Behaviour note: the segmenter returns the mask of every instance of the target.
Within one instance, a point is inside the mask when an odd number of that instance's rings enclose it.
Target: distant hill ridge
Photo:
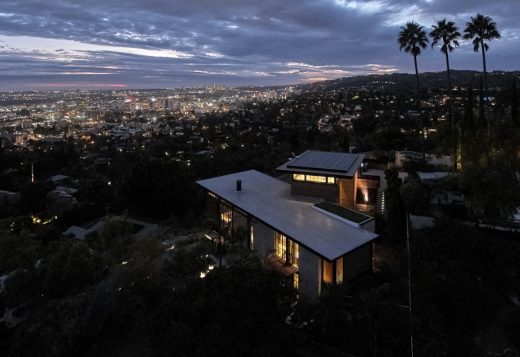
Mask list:
[[[314,87],[327,90],[366,87],[369,89],[378,89],[415,90],[415,74],[401,73],[391,73],[393,74],[373,75],[364,75],[351,77],[347,77],[301,85],[297,87],[311,89]],[[483,72],[468,70],[451,70],[453,87],[466,87],[470,86],[476,89],[480,87],[480,79]],[[511,87],[514,78],[520,79],[520,71],[494,71],[488,73],[489,88]],[[446,70],[442,72],[430,72],[420,73],[420,81],[422,87],[427,89],[438,88],[447,88],[447,77]]]

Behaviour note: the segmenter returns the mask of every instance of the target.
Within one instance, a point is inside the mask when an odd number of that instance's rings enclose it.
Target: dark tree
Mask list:
[[[484,86],[487,92],[488,86],[486,60],[486,53],[489,48],[488,41],[501,38],[501,36],[497,29],[496,24],[490,17],[478,14],[474,17],[471,17],[470,21],[466,23],[466,27],[464,31],[464,39],[472,40],[473,44],[473,48],[475,52],[481,51],[482,55],[484,82]]]
[[[403,201],[409,213],[420,215],[425,215],[429,213],[430,201],[430,195],[428,190],[424,184],[420,180],[416,173],[410,173],[406,179],[404,183],[400,188],[400,193]]]
[[[459,46],[458,40],[461,35],[456,26],[454,22],[445,19],[438,21],[436,25],[433,25],[433,29],[430,33],[430,37],[432,37],[432,48],[440,42],[441,42],[441,46],[440,50],[445,56],[447,70],[448,80],[448,89],[451,90],[452,86],[451,80],[451,76],[449,58],[449,52],[452,52],[455,48]]]
[[[421,53],[421,49],[427,48],[428,40],[426,33],[421,25],[412,21],[407,23],[403,28],[402,26],[398,36],[399,49],[412,54],[414,59],[414,63],[416,78],[417,91],[419,91],[419,87],[420,85],[418,68],[417,63],[417,58]]]
[[[474,119],[474,100],[473,91],[471,87],[469,87],[466,102],[464,106],[464,118],[463,127],[464,131],[473,130],[475,126]]]
[[[385,178],[387,183],[387,187],[385,191],[385,219],[386,235],[393,240],[402,240],[405,234],[406,222],[405,206],[400,193],[400,189],[402,182],[398,175],[398,171],[396,168],[385,171]]]

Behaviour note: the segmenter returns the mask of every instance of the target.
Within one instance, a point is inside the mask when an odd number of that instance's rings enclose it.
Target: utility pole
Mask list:
[[[410,337],[410,356],[413,357],[414,355],[413,330],[412,323],[412,303],[411,280],[411,270],[410,247],[410,243],[409,220],[409,214],[406,208],[406,225],[407,245],[407,249],[408,271],[408,286],[409,308],[409,315]]]

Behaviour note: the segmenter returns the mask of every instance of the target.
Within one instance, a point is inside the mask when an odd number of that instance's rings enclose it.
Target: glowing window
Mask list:
[[[339,284],[343,283],[343,257],[341,257],[336,260],[336,283]]]
[[[253,250],[254,248],[254,226],[251,224],[249,228],[250,229],[249,234],[249,246],[250,250]]]
[[[327,178],[324,176],[320,176],[308,175],[307,174],[306,179],[308,182],[321,183],[325,183],[327,182]]]
[[[291,240],[282,234],[275,232],[275,254],[279,257],[284,261],[297,267],[298,267],[299,257],[299,247],[297,243]]]
[[[298,267],[299,257],[299,245],[295,242],[291,240],[289,240],[289,262],[293,265],[297,267]]]
[[[221,212],[220,216],[222,224],[225,226],[230,225],[230,224],[232,220],[232,210],[230,207],[223,205],[222,204]]]
[[[293,180],[298,181],[305,181],[305,175],[301,174],[293,174]]]
[[[336,178],[334,177],[323,176],[315,175],[295,174],[292,175],[294,181],[307,182],[317,183],[336,184]]]
[[[332,262],[329,262],[325,260],[322,260],[323,263],[322,268],[322,281],[327,284],[332,284],[333,282],[333,266]]]
[[[275,234],[275,253],[276,255],[284,260],[286,259],[287,240],[286,236],[283,235],[277,232]]]
[[[293,276],[293,285],[295,289],[298,289],[299,287],[299,274],[297,273],[296,272]]]

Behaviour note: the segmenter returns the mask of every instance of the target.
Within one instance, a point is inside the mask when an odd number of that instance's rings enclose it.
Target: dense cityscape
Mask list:
[[[205,113],[223,113],[241,108],[244,103],[253,102],[261,103],[286,98],[298,92],[291,87],[271,89],[249,88],[228,88],[215,85],[203,88],[168,90],[115,91],[39,92],[16,92],[2,93],[0,101],[5,104],[1,112],[1,116],[4,139],[22,146],[27,145],[29,140],[44,141],[68,138],[78,139],[103,132],[108,136],[128,138],[137,134],[146,136],[157,133],[182,135],[182,125],[175,128],[164,127],[164,121],[161,126],[161,118],[176,119],[176,123],[195,122]]]
[[[84,6],[100,37],[85,40],[80,33],[87,27],[76,11],[82,6],[71,0],[52,7],[54,22],[38,25],[55,54],[38,47],[37,34],[17,27],[20,22],[38,24],[41,19],[31,13],[39,7],[8,0],[0,9],[7,31],[0,26],[0,49],[6,72],[0,97],[0,354],[7,356],[447,356],[520,357],[520,72],[503,43],[517,47],[516,28],[507,13],[486,7],[493,16],[466,14],[474,5],[458,8],[450,22],[434,1],[413,5],[407,13],[399,3],[343,1],[303,6],[304,21],[281,5],[206,5],[193,9],[185,2],[178,16],[168,17],[176,32],[158,36],[163,7],[150,20],[138,0],[129,0],[148,27],[138,28],[112,18],[110,4]],[[370,43],[348,58],[372,64],[349,66],[332,60],[324,38],[315,45],[330,64],[322,64],[310,50],[298,53],[310,63],[276,58],[305,46],[278,37],[284,15],[291,25],[309,22],[309,35],[336,39],[334,13],[340,11],[354,22],[380,18],[388,10],[384,34],[371,29],[385,49],[388,29],[392,30],[390,45],[402,63],[388,56],[386,65],[376,64],[368,54],[377,51]],[[252,47],[229,50],[227,31],[239,32],[249,23],[247,37],[261,29]],[[214,16],[224,31],[197,47],[205,33],[202,24],[186,21],[197,16]],[[281,52],[254,63],[251,58],[265,50],[264,36]],[[192,29],[187,37],[163,44],[187,26]],[[425,25],[427,10],[439,17],[432,26]],[[167,60],[182,68],[182,75],[170,71]],[[326,24],[309,19],[327,14]],[[253,7],[263,15],[248,16]],[[185,86],[174,82],[176,76],[184,79]],[[126,8],[120,18],[135,14]],[[356,26],[345,25],[351,37]]]

